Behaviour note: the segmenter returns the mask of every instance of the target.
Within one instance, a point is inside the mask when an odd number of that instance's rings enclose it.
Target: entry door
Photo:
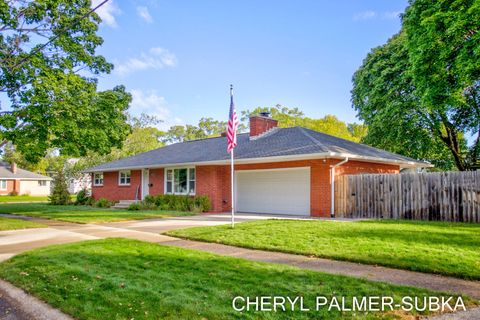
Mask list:
[[[142,199],[144,199],[148,194],[149,196],[149,169],[143,169],[142,172]]]
[[[290,168],[288,169],[256,170],[251,170],[245,171],[241,170],[236,172],[236,203],[238,212],[253,213],[264,213],[294,215],[310,215],[310,168]]]

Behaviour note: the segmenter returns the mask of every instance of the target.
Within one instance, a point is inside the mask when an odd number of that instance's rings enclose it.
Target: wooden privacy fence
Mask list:
[[[416,173],[394,174],[373,174],[341,176],[337,178],[335,186],[335,216],[349,218],[377,218],[427,220],[475,222],[480,223],[480,171],[465,172]]]

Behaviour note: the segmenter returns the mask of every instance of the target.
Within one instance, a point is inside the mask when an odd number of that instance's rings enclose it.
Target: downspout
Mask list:
[[[347,156],[344,160],[336,164],[331,166],[331,218],[334,218],[335,216],[335,171],[336,167],[338,167],[348,162],[349,160],[349,158]]]

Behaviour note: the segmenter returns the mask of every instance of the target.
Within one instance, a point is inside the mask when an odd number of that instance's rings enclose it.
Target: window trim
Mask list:
[[[195,166],[181,166],[177,167],[165,167],[164,170],[164,194],[183,195],[195,196],[196,194],[196,188],[197,188],[196,184],[197,180],[196,177],[197,175]],[[194,192],[192,193],[187,192],[185,193],[178,193],[174,192],[174,176],[175,178],[174,170],[178,170],[180,169],[186,169],[187,171],[187,190],[189,189],[189,185],[190,181],[194,181]],[[172,192],[167,192],[167,171],[169,170],[173,170],[172,179]],[[191,179],[190,176],[190,169],[194,169],[195,171],[195,179]]]
[[[93,174],[93,186],[103,186],[104,178],[104,173],[102,172],[97,172]],[[100,182],[102,183],[96,183],[96,179],[95,176],[97,175],[101,175],[101,179],[97,179],[102,181]]]
[[[130,186],[131,184],[131,170],[120,170],[118,173],[118,185],[121,186]],[[128,177],[129,181],[127,184],[126,179],[127,181],[127,176],[125,176],[125,183],[122,183],[121,180],[122,173],[127,174],[128,172]]]
[[[7,190],[8,190],[8,180],[6,179],[0,179],[1,183],[0,181],[0,190],[4,191]],[[1,185],[4,180],[5,182],[5,187],[4,189]]]
[[[46,187],[47,185],[47,180],[37,180],[37,183],[38,187]]]

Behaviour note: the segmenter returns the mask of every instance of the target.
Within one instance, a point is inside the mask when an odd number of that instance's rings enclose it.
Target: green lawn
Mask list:
[[[0,231],[9,230],[25,229],[30,228],[37,228],[46,227],[45,225],[38,223],[29,221],[25,221],[16,219],[12,219],[8,218],[0,217]]]
[[[11,202],[48,202],[48,196],[38,196],[22,195],[14,196],[4,195],[0,195],[0,203]],[[76,197],[77,196],[72,194],[71,197],[72,201],[75,201]]]
[[[48,196],[37,196],[21,195],[15,196],[4,195],[0,196],[0,203],[9,202],[47,202],[48,200]]]
[[[315,296],[393,296],[397,303],[402,296],[440,295],[430,291],[302,270],[291,267],[256,262],[174,247],[168,247],[140,241],[117,238],[55,246],[34,250],[17,256],[0,265],[0,277],[23,289],[78,319],[292,319],[350,319],[354,316],[349,312],[328,311],[324,308],[319,311],[315,311]],[[232,299],[236,296],[274,296],[304,296],[305,306],[311,308],[312,312],[258,312],[240,313],[232,309]],[[356,312],[356,319],[395,319],[395,314],[369,313]],[[469,305],[472,300],[466,300]]]
[[[185,238],[251,248],[316,256],[339,260],[344,260],[431,273],[435,273],[470,279],[480,280],[480,224],[392,221],[371,221],[349,222],[323,221],[265,220],[237,224],[233,230],[227,225],[222,226],[193,228],[168,232],[169,235]]]
[[[154,210],[147,210],[133,211],[104,208],[98,208],[87,206],[76,206],[72,205],[66,206],[54,205],[39,203],[30,203],[26,204],[0,204],[0,213],[4,213],[22,215],[56,220],[69,222],[82,223],[93,223],[110,222],[130,220],[137,220],[150,218],[176,216],[183,216],[192,215],[192,213],[186,212],[181,212]]]

